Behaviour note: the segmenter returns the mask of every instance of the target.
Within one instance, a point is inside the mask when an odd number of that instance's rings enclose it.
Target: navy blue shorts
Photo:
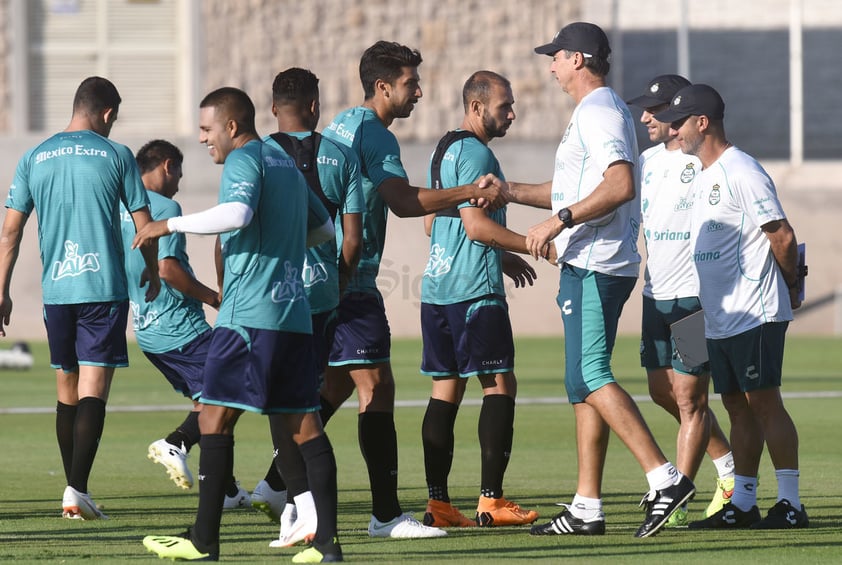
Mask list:
[[[384,304],[380,294],[355,292],[347,294],[342,298],[338,307],[335,334],[329,360],[329,366],[340,366],[352,364],[369,364],[389,362],[391,342],[390,328],[386,318]]]
[[[505,299],[497,296],[487,296],[479,299],[446,305],[421,304],[421,324],[423,343],[421,373],[430,376],[449,376],[457,374],[462,377],[510,372],[514,370],[514,348],[512,330]]]
[[[214,328],[203,374],[203,390],[199,400],[204,404],[217,405],[264,414],[316,412],[320,409],[318,369],[314,358],[312,334],[308,334],[239,327],[226,326]]]
[[[69,372],[76,372],[79,365],[110,367],[128,367],[126,332],[129,305],[127,301],[57,305],[44,305],[43,314],[48,337],[51,367]]]
[[[781,386],[782,372],[785,338],[788,322],[769,322],[732,337],[720,339],[707,339],[707,345],[715,392],[722,394],[744,392]]]
[[[677,372],[693,375],[699,375],[708,370],[708,363],[695,367],[688,367],[683,364],[675,347],[670,325],[701,309],[701,305],[698,297],[686,297],[667,300],[657,300],[644,295],[642,305],[642,333],[640,349],[641,366],[649,370],[667,367],[671,367]]]
[[[180,348],[163,353],[144,353],[150,361],[165,377],[175,390],[187,397],[196,400],[202,391],[203,375],[204,367],[211,340],[212,331],[206,331],[190,342]]]
[[[314,354],[320,372],[324,370],[327,366],[334,339],[336,329],[337,315],[336,310],[329,310],[331,311],[316,313],[312,315]]]

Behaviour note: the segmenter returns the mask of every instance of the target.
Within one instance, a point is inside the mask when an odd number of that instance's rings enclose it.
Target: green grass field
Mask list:
[[[791,337],[786,350],[784,393],[804,393],[785,401],[799,429],[802,496],[811,519],[810,529],[792,532],[709,532],[667,531],[644,541],[632,537],[643,516],[637,505],[647,485],[642,471],[623,445],[613,437],[603,486],[608,533],[598,538],[562,537],[532,538],[524,528],[450,530],[449,537],[432,540],[371,540],[366,532],[370,509],[367,476],[357,443],[356,409],[341,409],[327,427],[339,466],[339,526],[347,562],[447,561],[475,563],[503,560],[633,563],[670,562],[682,563],[821,563],[842,561],[842,485],[838,479],[842,461],[837,431],[842,427],[842,358],[839,339]],[[3,393],[0,397],[0,560],[75,562],[92,559],[112,563],[154,559],[139,543],[145,534],[177,534],[191,523],[197,503],[196,491],[177,490],[160,467],[146,460],[146,446],[180,422],[188,406],[135,348],[131,350],[132,367],[118,372],[112,391],[105,431],[90,482],[93,495],[111,520],[87,522],[60,519],[60,499],[65,484],[54,433],[55,387],[44,344],[33,344],[37,366],[26,372],[0,371]],[[516,416],[514,449],[505,484],[507,497],[539,511],[542,521],[558,512],[555,502],[569,502],[575,488],[576,461],[572,407],[551,400],[563,398],[561,339],[520,339],[516,344],[520,403]],[[426,501],[420,429],[430,382],[418,374],[420,341],[395,341],[392,354],[400,406],[395,413],[400,447],[400,498],[405,509],[420,518]],[[288,561],[297,550],[268,548],[278,531],[261,513],[240,509],[223,515],[221,560],[254,563]],[[480,391],[473,385],[457,420],[455,461],[450,483],[454,503],[472,517],[478,495],[479,453],[476,436]],[[269,462],[271,447],[266,419],[247,413],[237,426],[235,475],[249,491],[261,479]],[[619,381],[634,395],[646,396],[645,376],[638,365],[637,338],[619,338],[613,363]],[[652,402],[640,402],[641,409],[667,456],[673,458],[676,425]],[[706,460],[697,479],[698,497],[691,505],[691,519],[700,516],[712,493],[715,472]],[[761,466],[760,502],[762,513],[774,502],[776,487],[772,465],[766,455]],[[728,419],[719,401],[712,406],[725,426]],[[194,474],[199,461],[196,449],[189,461]],[[151,406],[167,408],[155,411],[142,408]]]

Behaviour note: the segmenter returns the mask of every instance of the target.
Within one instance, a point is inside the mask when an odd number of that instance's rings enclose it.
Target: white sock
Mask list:
[[[734,464],[733,453],[729,451],[726,455],[713,460],[719,479],[732,478],[735,476],[734,470]]]
[[[316,510],[311,491],[306,491],[294,497],[298,519],[316,517]]]
[[[799,492],[799,470],[795,469],[780,469],[775,471],[778,487],[778,492],[777,501],[785,499],[797,510],[801,510],[801,504]]]
[[[757,505],[757,478],[739,475],[735,475],[735,486],[733,495],[731,499],[731,504],[743,511],[749,511],[753,507]]]
[[[569,508],[570,513],[575,517],[584,520],[601,517],[602,511],[602,500],[597,498],[584,497],[576,493]]]
[[[681,479],[681,475],[673,465],[672,463],[668,462],[646,473],[646,477],[650,491],[657,490],[661,490],[676,484]]]

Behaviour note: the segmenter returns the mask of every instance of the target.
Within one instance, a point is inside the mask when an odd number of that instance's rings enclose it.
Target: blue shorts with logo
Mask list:
[[[642,313],[642,333],[640,349],[641,366],[649,370],[671,366],[677,372],[693,375],[699,375],[708,370],[708,363],[695,367],[688,367],[683,364],[676,350],[670,325],[701,309],[701,305],[698,297],[687,297],[664,300],[657,300],[644,295]]]
[[[421,304],[421,324],[423,343],[421,373],[432,377],[458,375],[462,377],[509,372],[514,370],[514,348],[512,330],[506,301],[503,297],[491,295],[476,299],[448,305]]]
[[[209,330],[199,335],[193,340],[181,347],[164,353],[144,353],[153,365],[161,372],[176,391],[193,400],[197,400],[203,388],[203,372],[213,332]]]
[[[74,304],[44,304],[43,315],[48,337],[51,367],[68,372],[77,372],[79,365],[110,367],[128,367],[126,332],[129,305],[127,301]]]
[[[320,409],[318,372],[313,351],[313,339],[311,334],[297,333],[259,329],[237,326],[214,327],[203,375],[203,390],[199,400],[204,404],[217,405],[264,414],[316,412]]]
[[[788,322],[769,322],[732,337],[720,339],[706,339],[715,392],[722,394],[750,391],[781,386],[782,368],[785,339]]]
[[[382,296],[378,293],[353,292],[343,296],[337,309],[336,328],[329,360],[329,366],[340,366],[352,364],[369,364],[390,362],[391,335]]]
[[[622,310],[636,283],[636,278],[609,275],[576,267],[565,263],[561,269],[559,290],[557,301],[561,311],[565,335],[565,385],[570,403],[581,403],[591,393],[608,384],[615,382],[610,363],[619,320]]]

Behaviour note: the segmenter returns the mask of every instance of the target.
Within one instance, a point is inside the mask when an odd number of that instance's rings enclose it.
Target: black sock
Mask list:
[[[327,400],[322,396],[320,396],[320,402],[321,406],[320,415],[322,423],[324,427],[330,419],[335,413],[337,409],[329,404]]]
[[[69,485],[72,466],[72,462],[74,443],[74,429],[77,410],[77,406],[73,405],[68,405],[61,402],[57,402],[56,411],[56,434],[66,480]]]
[[[358,419],[358,432],[361,451],[367,466],[372,496],[372,513],[380,522],[387,522],[402,514],[397,497],[398,456],[397,451],[397,441],[393,414],[389,412],[363,412]]]
[[[199,551],[219,556],[219,533],[226,487],[230,483],[233,471],[234,453],[234,436],[219,434],[202,435],[199,442],[200,452],[198,477],[199,481],[199,501],[195,522],[191,530],[191,540]]]
[[[478,426],[478,433],[481,452],[481,495],[492,498],[501,498],[503,494],[503,479],[508,463],[512,446],[515,400],[507,395],[494,394],[484,396],[481,409]]]
[[[199,426],[198,422],[199,412],[195,411],[191,411],[182,423],[171,433],[166,437],[166,441],[172,445],[181,448],[182,444],[188,453],[192,447],[199,442],[200,434]]]
[[[237,483],[236,478],[233,474],[233,468],[232,473],[229,479],[225,488],[225,492],[226,496],[232,498],[237,496],[239,492],[240,488]]]
[[[307,469],[299,447],[292,439],[291,432],[287,429],[283,415],[274,414],[269,416],[270,429],[273,443],[277,452],[276,456],[273,460],[273,464],[277,467],[276,471],[284,483],[287,491],[287,500],[291,500],[296,496],[308,490]]]
[[[264,480],[273,491],[280,491],[287,490],[287,486],[279,470],[278,451],[276,447],[276,452],[273,456],[272,462],[267,470]]]
[[[335,554],[339,551],[337,531],[337,480],[336,461],[332,447],[326,435],[323,434],[300,445],[299,449],[306,464],[307,476],[316,509],[318,519],[313,545],[321,552]]]
[[[422,438],[426,479],[430,499],[450,502],[448,490],[448,477],[452,465],[454,445],[454,428],[458,405],[430,397],[422,425]]]
[[[98,448],[100,439],[102,435],[106,410],[106,404],[104,400],[94,397],[81,398],[77,407],[73,438],[73,448],[72,465],[68,484],[82,493],[88,493],[88,480]]]

